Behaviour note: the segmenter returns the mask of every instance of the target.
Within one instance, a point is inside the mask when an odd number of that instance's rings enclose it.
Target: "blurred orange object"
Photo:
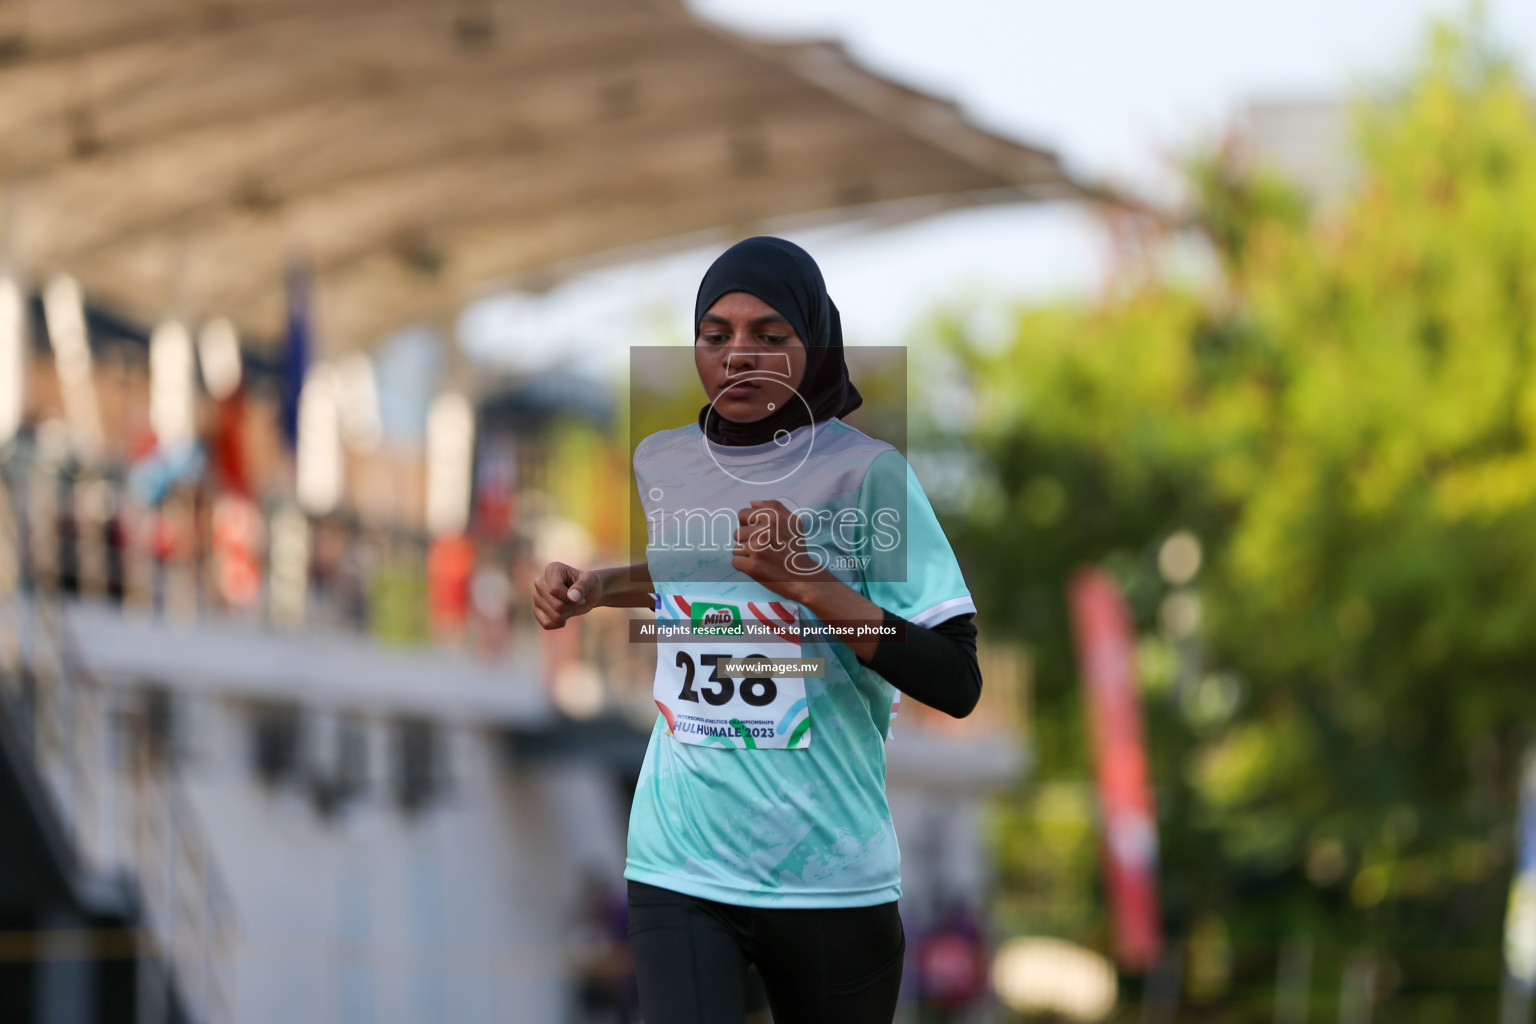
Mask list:
[[[443,536],[433,541],[429,549],[427,563],[429,611],[434,631],[454,635],[464,628],[470,597],[470,583],[476,559],[474,546],[464,533],[455,533]]]

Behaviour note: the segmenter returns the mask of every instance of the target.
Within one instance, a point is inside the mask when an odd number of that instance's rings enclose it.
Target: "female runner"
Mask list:
[[[776,1024],[890,1024],[896,1005],[904,954],[897,844],[886,797],[884,745],[898,690],[958,718],[970,713],[980,694],[972,598],[930,505],[899,451],[841,422],[863,402],[845,366],[839,314],[809,253],[782,239],[758,236],[736,244],[715,261],[701,283],[695,310],[695,365],[709,401],[695,423],[649,436],[635,449],[634,468],[648,527],[647,559],[640,565],[592,570],[552,562],[532,584],[536,618],[548,630],[598,606],[655,608],[659,635],[654,695],[659,709],[631,811],[627,861],[632,945],[646,1024],[741,1024],[748,964],[760,972]],[[781,662],[771,671],[728,663],[756,656]]]

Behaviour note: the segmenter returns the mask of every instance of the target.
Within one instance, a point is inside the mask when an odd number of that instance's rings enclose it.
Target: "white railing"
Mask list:
[[[174,774],[172,757],[156,743],[143,705],[124,719],[127,730],[114,730],[115,707],[88,668],[68,623],[68,607],[47,574],[21,572],[26,531],[4,481],[0,478],[0,713],[10,717],[46,790],[75,861],[74,870],[82,893],[120,891],[138,902],[140,964],[138,1015],[140,1024],[169,1023],[173,992],[195,1024],[229,1024],[234,1020],[231,984],[234,933],[233,908],[200,825]]]

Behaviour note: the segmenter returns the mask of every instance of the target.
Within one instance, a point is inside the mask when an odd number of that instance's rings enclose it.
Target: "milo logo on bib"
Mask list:
[[[697,601],[691,605],[691,628],[697,631],[701,630],[718,635],[739,635],[742,631],[742,624],[739,610],[736,606],[727,604],[716,604]]]

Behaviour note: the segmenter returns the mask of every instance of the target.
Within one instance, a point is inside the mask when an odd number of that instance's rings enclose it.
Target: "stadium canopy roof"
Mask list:
[[[469,299],[497,287],[544,284],[617,251],[680,245],[706,231],[733,232],[860,218],[902,220],[959,205],[1096,195],[1066,175],[1053,154],[975,128],[953,105],[864,71],[833,43],[762,43],[698,19],[672,0],[31,0],[0,5],[0,177],[8,187],[4,256],[29,280],[65,270],[96,300],[137,319],[231,317],[247,337],[271,340],[283,330],[283,269],[300,256],[313,268],[323,348],[332,352],[371,345],[393,328],[449,315]]]

